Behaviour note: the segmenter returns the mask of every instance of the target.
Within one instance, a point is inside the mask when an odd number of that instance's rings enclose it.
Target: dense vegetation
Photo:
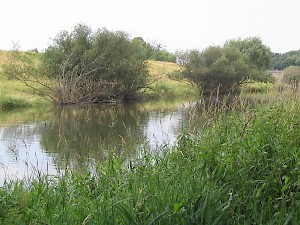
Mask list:
[[[203,115],[210,116],[218,114],[200,136],[185,133],[181,136],[177,147],[161,149],[163,153],[159,155],[151,155],[144,153],[142,158],[123,160],[112,155],[108,156],[106,163],[81,171],[72,171],[68,169],[59,176],[44,176],[37,172],[37,179],[29,182],[8,182],[0,191],[0,220],[2,224],[297,224],[300,218],[299,202],[300,198],[299,191],[299,138],[300,134],[299,119],[300,102],[298,97],[272,94],[272,98],[278,102],[263,106],[258,105],[254,108],[248,108],[240,98],[227,108],[225,102],[218,107],[206,105],[202,110]],[[228,114],[227,109],[240,109]]]
[[[270,67],[271,69],[282,70],[290,66],[300,66],[300,50],[296,51],[290,51],[282,54],[278,53],[273,53],[272,55]]]
[[[184,68],[183,75],[196,83],[201,91],[205,94],[217,93],[218,92],[222,93],[235,92],[238,90],[240,84],[246,80],[264,81],[265,82],[272,81],[271,76],[265,71],[269,66],[271,52],[269,48],[263,44],[259,38],[249,38],[242,40],[231,40],[225,43],[223,47],[211,46],[202,51],[194,50],[188,51],[180,54],[178,60]]]
[[[150,58],[150,59],[158,61],[171,62],[176,63],[176,55],[171,53],[165,49],[158,49],[153,52],[151,57]]]
[[[133,42],[139,43],[142,47],[141,51],[145,52],[150,60],[166,62],[171,62],[176,63],[176,55],[170,52],[163,48],[162,48],[160,44],[156,45],[148,43],[141,37],[135,37],[134,39],[133,37]]]

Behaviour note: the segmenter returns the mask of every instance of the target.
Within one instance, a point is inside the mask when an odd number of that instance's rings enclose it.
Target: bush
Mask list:
[[[270,52],[269,48],[262,44],[261,40],[258,38],[249,38],[244,40],[232,40],[227,42],[223,47],[211,46],[201,52],[194,50],[179,54],[178,60],[185,68],[184,74],[185,72],[186,77],[194,81],[202,92],[206,94],[224,93],[235,92],[239,90],[239,86],[245,79],[251,79],[256,81],[271,82],[272,80],[270,74],[266,73],[265,69],[269,67],[269,62]]]
[[[190,51],[187,55],[187,59],[184,63],[185,67],[186,68],[184,72],[186,77],[193,80],[198,86],[201,91],[205,94],[210,94],[219,92],[222,93],[234,92],[238,90],[238,86],[241,81],[247,76],[249,69],[244,56],[240,52],[233,48],[210,47],[201,52],[196,50]]]
[[[300,67],[298,66],[291,66],[285,69],[284,70],[283,78],[283,82],[290,84],[295,85],[296,89],[298,87],[300,79]]]
[[[175,63],[176,61],[176,55],[173,54],[167,51],[166,49],[161,49],[163,50],[157,50],[152,53],[151,59],[154,60],[158,61],[173,62]]]
[[[145,62],[148,55],[141,51],[142,47],[138,42],[131,41],[126,33],[122,32],[114,32],[104,29],[100,29],[96,32],[92,32],[89,27],[80,24],[70,33],[66,31],[59,33],[51,46],[47,48],[43,56],[43,66],[47,69],[47,73],[50,78],[57,80],[58,86],[57,90],[60,103],[97,102],[106,99],[125,99],[133,97],[138,90],[146,86],[148,73]]]
[[[260,82],[252,82],[250,83],[246,83],[241,85],[241,91],[244,93],[266,93],[268,89],[269,84]]]

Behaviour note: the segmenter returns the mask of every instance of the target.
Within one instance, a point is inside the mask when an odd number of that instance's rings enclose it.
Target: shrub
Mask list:
[[[284,70],[283,78],[283,82],[290,84],[295,85],[296,89],[298,87],[300,79],[300,67],[298,66],[291,66],[285,69]]]

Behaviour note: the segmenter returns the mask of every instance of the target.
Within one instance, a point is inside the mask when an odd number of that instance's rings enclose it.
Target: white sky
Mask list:
[[[51,44],[51,39],[62,30],[71,30],[76,25],[81,22],[89,26],[95,30],[104,27],[110,30],[121,30],[129,33],[131,37],[142,36],[146,41],[159,43],[167,49],[173,51],[179,49],[183,50],[195,48],[201,50],[211,45],[221,45],[227,40],[231,39],[257,36],[262,38],[263,42],[274,52],[284,52],[300,49],[300,0],[168,0],[66,0],[1,0],[0,27],[0,49],[5,50],[11,49],[14,42],[18,42],[23,50],[37,48],[41,51]]]

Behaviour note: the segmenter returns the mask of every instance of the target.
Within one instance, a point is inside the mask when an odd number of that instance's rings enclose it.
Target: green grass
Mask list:
[[[50,100],[45,97],[40,96],[35,93],[32,89],[20,81],[8,79],[5,73],[3,72],[2,65],[9,63],[9,52],[5,51],[0,51],[0,110],[8,110],[16,108],[37,107],[47,107],[51,105]],[[31,57],[36,58],[37,53],[32,53],[28,52],[27,55]]]
[[[171,98],[194,98],[195,96],[199,96],[199,91],[196,85],[191,83],[184,79],[173,76],[174,73],[175,75],[178,71],[182,71],[179,65],[174,63],[168,62],[152,61],[147,62],[149,66],[150,80],[150,88],[146,90],[147,91],[143,94],[150,98],[170,99]]]
[[[18,81],[14,81],[8,80],[4,78],[0,79],[0,110],[7,110],[16,108],[35,107],[44,107],[48,106],[48,108],[51,104],[51,103],[47,98],[43,97],[40,96],[35,93],[28,87],[27,87],[22,83]]]
[[[68,169],[62,176],[44,176],[37,171],[37,180],[8,182],[0,191],[0,224],[190,224],[298,224],[300,217],[300,185],[299,181],[300,171],[300,155],[299,151],[300,141],[300,100],[298,96],[292,95],[285,96],[281,93],[262,106],[258,100],[255,107],[239,106],[241,100],[237,98],[230,106],[224,103],[219,108],[218,115],[208,113],[211,108],[206,109],[206,116],[214,117],[212,121],[200,135],[182,133],[177,147],[161,149],[162,155],[151,155],[145,152],[140,159],[131,159],[109,155],[105,163],[96,165],[91,169],[72,171]],[[227,111],[228,108],[239,108],[239,111]]]

